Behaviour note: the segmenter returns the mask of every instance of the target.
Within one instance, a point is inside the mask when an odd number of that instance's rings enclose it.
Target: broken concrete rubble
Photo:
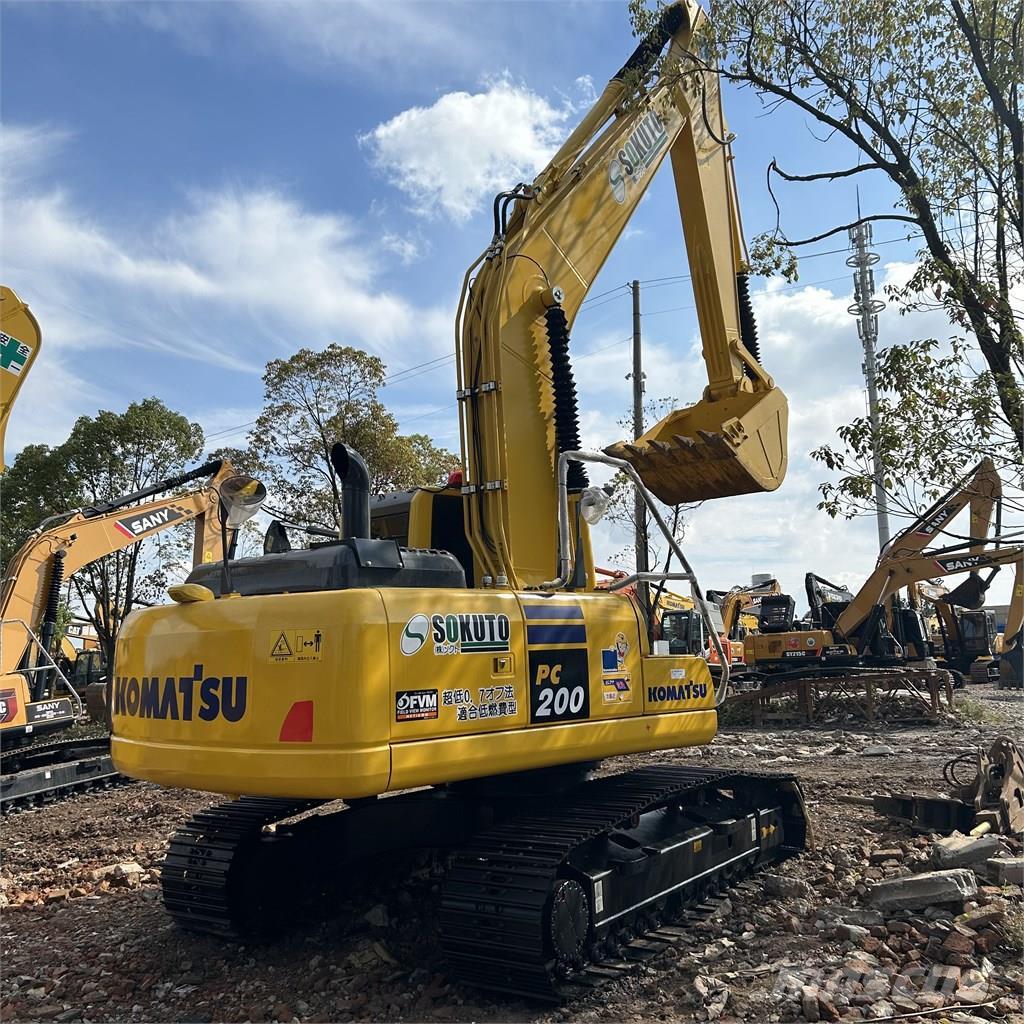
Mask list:
[[[900,877],[880,882],[874,885],[869,894],[869,902],[881,909],[921,909],[938,904],[961,903],[977,894],[977,883],[973,872],[963,868],[959,868]]]
[[[955,831],[952,835],[940,839],[933,843],[931,854],[933,860],[937,866],[944,869],[968,866],[995,857],[1003,851],[1004,847],[997,836],[989,834],[978,836],[966,836]]]

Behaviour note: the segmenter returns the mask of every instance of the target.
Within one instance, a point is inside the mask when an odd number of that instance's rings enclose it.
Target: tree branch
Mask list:
[[[864,223],[882,221],[897,221],[907,223],[920,227],[919,221],[915,218],[902,215],[894,215],[881,214],[862,217],[853,222],[835,227],[821,234],[803,239],[790,241],[783,236],[784,241],[787,246],[793,247],[800,246],[816,242],[841,232],[850,230],[860,224]]]
[[[827,180],[831,181],[839,178],[848,177],[869,170],[884,170],[884,168],[874,163],[864,164],[844,170],[822,172],[806,175],[791,174],[778,166],[777,162],[773,156],[768,170],[775,173],[786,181],[793,182],[808,182],[820,180]]]

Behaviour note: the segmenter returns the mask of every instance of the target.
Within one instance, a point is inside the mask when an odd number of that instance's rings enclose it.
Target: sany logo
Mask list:
[[[971,555],[965,556],[952,557],[943,559],[939,558],[935,559],[937,565],[945,572],[953,572],[969,570],[988,563],[987,557],[983,555]]]
[[[426,614],[416,614],[409,619],[402,631],[400,642],[400,648],[404,656],[410,656],[416,654],[423,646],[430,632],[430,624]]]
[[[959,510],[959,506],[952,504],[939,510],[933,515],[931,519],[925,521],[915,533],[917,535],[930,537],[940,531],[944,525],[952,519]]]
[[[158,527],[164,526],[183,518],[185,514],[175,509],[169,507],[146,514],[130,516],[115,521],[115,526],[124,534],[133,539],[153,530]]]

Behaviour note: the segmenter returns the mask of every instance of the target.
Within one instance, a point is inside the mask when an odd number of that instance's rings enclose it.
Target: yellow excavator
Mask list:
[[[856,595],[809,572],[806,579],[810,610],[808,622],[795,621],[795,601],[787,594],[762,599],[758,633],[745,638],[746,673],[772,683],[818,675],[850,675],[930,661],[932,649],[919,609],[897,607],[893,599],[903,589],[927,581],[966,573],[970,576],[946,596],[946,601],[959,607],[979,609],[994,572],[982,579],[981,572],[1019,563],[1024,553],[1023,547],[1003,544],[999,538],[1002,486],[992,460],[985,457],[961,483],[952,488],[890,542],[880,555],[874,570]],[[950,533],[950,524],[968,505],[970,509],[970,535],[949,546],[929,547],[942,533]],[[994,509],[996,513],[996,534],[989,537]]]
[[[7,423],[18,394],[40,352],[42,341],[38,323],[28,308],[10,288],[0,285],[0,472],[4,467],[4,442]]]
[[[113,761],[129,776],[240,797],[197,815],[174,835],[160,877],[166,909],[185,928],[227,936],[277,928],[298,917],[303,903],[326,907],[355,862],[401,848],[443,847],[451,854],[441,896],[440,927],[449,975],[466,983],[537,998],[563,998],[622,970],[624,958],[672,941],[660,927],[755,868],[801,852],[808,833],[800,791],[794,778],[646,758],[644,767],[593,778],[602,758],[709,743],[728,687],[728,659],[716,686],[703,657],[655,654],[642,607],[628,592],[637,573],[597,589],[588,531],[608,500],[603,489],[587,485],[589,464],[620,470],[634,483],[681,567],[675,574],[644,573],[640,582],[685,581],[705,622],[711,614],[693,570],[650,494],[675,502],[776,488],[786,465],[786,402],[757,359],[729,147],[717,78],[700,70],[688,53],[704,15],[694,3],[671,5],[538,178],[496,197],[492,240],[466,274],[456,327],[463,484],[393,496],[370,506],[367,469],[356,452],[339,442],[331,455],[342,486],[344,537],[300,551],[273,537],[263,557],[200,567],[170,593],[174,604],[132,612],[118,636],[112,697]],[[695,290],[710,386],[697,406],[675,412],[639,442],[603,453],[581,451],[569,350],[569,325],[665,156],[671,157]],[[674,73],[651,74],[666,43]],[[229,522],[248,511],[231,501]],[[319,807],[341,797],[345,809]]]
[[[81,653],[58,643],[58,621],[63,583],[75,572],[98,559],[131,546],[166,529],[195,521],[194,565],[221,557],[222,533],[218,524],[218,489],[235,472],[225,460],[214,460],[197,468],[122,497],[47,518],[11,558],[0,587],[0,742],[4,751],[0,773],[0,812],[52,798],[115,776],[106,735],[39,745],[37,740],[80,724],[87,716],[81,683],[95,682],[102,674],[102,654],[94,637],[86,637]],[[201,478],[210,481],[200,489],[151,501],[145,500]],[[103,703],[89,701],[93,718]]]

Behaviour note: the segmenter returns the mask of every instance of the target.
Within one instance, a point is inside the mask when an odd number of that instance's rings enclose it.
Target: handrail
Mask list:
[[[36,665],[32,667],[18,670],[19,674],[29,675],[43,671],[53,671],[71,696],[77,707],[75,718],[84,718],[85,706],[77,691],[42,644],[39,638],[23,619],[18,618],[0,619],[0,627],[8,625],[19,625],[23,628],[29,639],[31,645],[25,649],[30,650],[33,643],[46,663]]]
[[[683,569],[683,573],[637,573],[617,581],[609,590],[616,590],[635,582],[659,582],[672,579],[686,580],[690,583],[691,595],[721,663],[722,671],[716,695],[715,708],[721,707],[727,693],[730,675],[729,663],[695,573],[657,507],[652,496],[631,464],[623,460],[602,453],[583,451],[568,451],[560,454],[558,461],[558,498],[559,576],[554,579],[540,584],[540,589],[565,589],[571,577],[572,543],[569,520],[567,474],[569,461],[603,464],[622,471],[633,483]]]

